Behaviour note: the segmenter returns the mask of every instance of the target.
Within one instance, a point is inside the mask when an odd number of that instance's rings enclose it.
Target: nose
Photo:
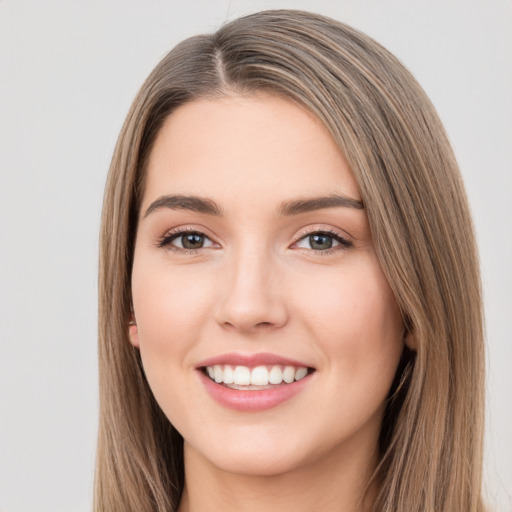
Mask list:
[[[236,331],[248,335],[271,331],[284,326],[288,321],[288,314],[281,281],[282,276],[268,255],[247,250],[244,254],[240,254],[226,263],[229,268],[220,276],[221,280],[219,300],[216,306],[216,320],[225,329]]]

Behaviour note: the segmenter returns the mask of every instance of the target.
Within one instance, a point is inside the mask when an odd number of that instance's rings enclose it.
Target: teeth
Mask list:
[[[270,384],[281,384],[283,379],[282,369],[278,366],[273,366],[270,371],[269,374],[268,380]]]
[[[226,384],[230,384],[234,383],[234,373],[233,368],[229,365],[225,365],[224,368],[223,378],[223,382]]]
[[[269,373],[265,366],[260,366],[255,368],[251,372],[251,384],[260,386],[267,385],[269,381]]]
[[[215,382],[219,383],[223,382],[223,371],[220,365],[215,365],[214,368],[214,378]]]
[[[233,383],[239,385],[250,385],[251,381],[251,373],[248,367],[240,366],[236,366],[234,372],[233,379]]]
[[[277,385],[285,383],[289,384],[302,379],[309,373],[307,367],[281,366],[277,365],[271,366],[260,366],[251,368],[244,366],[218,365],[206,367],[206,372],[211,379],[217,383],[221,383],[239,386],[260,386]]]
[[[295,380],[300,380],[306,376],[308,372],[307,368],[298,368],[295,373]]]
[[[287,366],[284,368],[283,375],[283,380],[287,383],[291,383],[294,381],[295,377],[295,368],[291,366]]]

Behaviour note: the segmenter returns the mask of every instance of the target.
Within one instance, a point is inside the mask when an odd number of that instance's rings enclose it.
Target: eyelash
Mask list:
[[[324,250],[319,250],[299,248],[308,251],[322,255],[327,255],[336,252],[346,250],[353,247],[353,243],[345,238],[335,231],[326,229],[317,229],[301,233],[300,237],[293,243],[294,246],[306,238],[315,235],[326,236],[336,241],[340,245]],[[211,239],[199,230],[188,228],[180,228],[167,233],[157,241],[156,247],[163,248],[183,254],[197,254],[208,248],[201,247],[197,249],[187,249],[173,246],[172,242],[176,239],[187,234],[197,234],[211,241]]]
[[[206,239],[210,240],[210,238],[200,231],[196,229],[190,228],[179,228],[166,233],[157,243],[157,247],[163,248],[183,254],[196,254],[202,251],[205,248],[193,249],[188,249],[176,247],[171,244],[171,242],[178,238],[187,234],[196,234],[202,236]]]
[[[293,245],[297,245],[301,241],[310,236],[315,235],[325,236],[331,238],[340,244],[334,247],[324,250],[302,249],[306,251],[315,253],[315,255],[325,256],[333,253],[346,250],[353,247],[353,243],[339,234],[339,233],[333,230],[325,229],[315,229],[301,233]]]

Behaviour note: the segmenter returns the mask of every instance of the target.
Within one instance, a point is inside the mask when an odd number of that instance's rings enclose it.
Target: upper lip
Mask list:
[[[221,355],[212,357],[200,362],[195,366],[199,369],[209,366],[227,364],[235,366],[244,366],[249,367],[277,365],[311,368],[309,364],[271,353],[254,353],[250,354],[236,353],[227,353]]]

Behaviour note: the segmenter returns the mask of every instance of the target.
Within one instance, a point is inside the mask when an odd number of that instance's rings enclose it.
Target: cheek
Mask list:
[[[317,341],[319,348],[328,359],[330,365],[337,366],[339,371],[346,375],[370,377],[377,374],[385,379],[393,377],[403,346],[403,325],[400,312],[392,292],[377,262],[371,259],[370,263],[352,266],[349,271],[336,271],[314,280],[316,293],[302,294],[301,310],[308,312],[303,316],[306,327]]]
[[[205,312],[211,309],[211,284],[197,275],[192,275],[184,269],[169,266],[164,263],[156,266],[154,262],[148,262],[135,254],[132,278],[132,288],[133,304],[138,327],[140,348],[145,368],[148,373],[152,371],[152,366],[163,368],[180,364],[185,365],[189,362],[184,357],[201,337],[201,333],[205,325]]]
[[[136,254],[132,274],[132,298],[138,329],[139,346],[144,371],[150,387],[159,405],[172,423],[178,425],[183,423],[182,411],[187,411],[187,400],[182,391],[189,378],[193,377],[195,361],[192,356],[195,347],[203,336],[206,321],[205,312],[210,310],[211,292],[207,282],[199,277],[195,277],[185,270],[167,265],[156,265],[154,261],[148,261]]]

